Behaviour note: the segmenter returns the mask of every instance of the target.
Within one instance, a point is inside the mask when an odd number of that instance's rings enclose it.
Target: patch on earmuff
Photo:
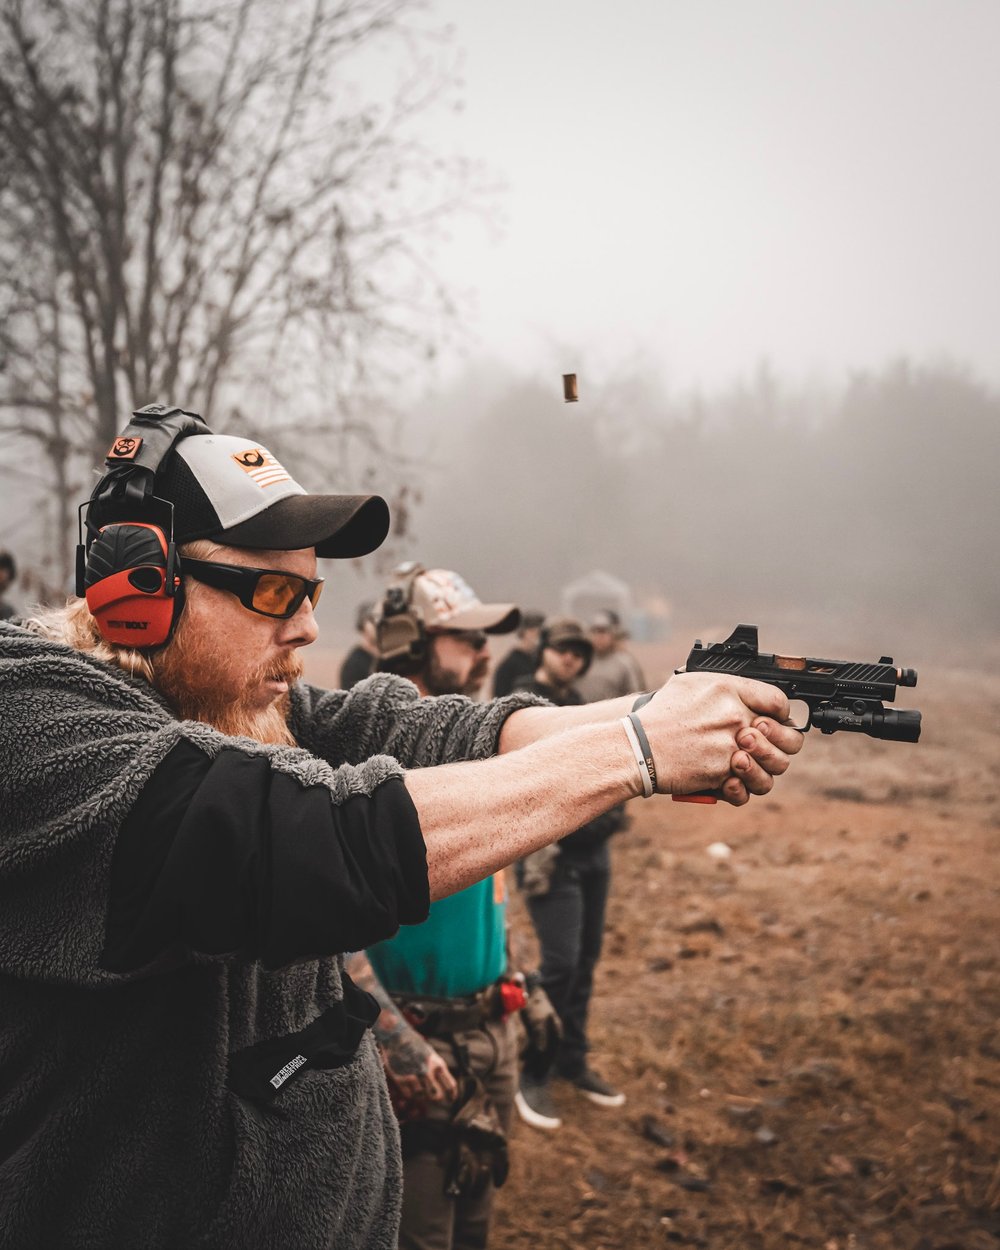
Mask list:
[[[144,442],[141,436],[121,436],[116,439],[107,455],[107,460],[134,460]]]

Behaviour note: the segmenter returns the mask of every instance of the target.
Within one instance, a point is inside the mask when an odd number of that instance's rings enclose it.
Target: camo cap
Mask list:
[[[456,572],[443,569],[421,570],[414,578],[410,598],[411,606],[420,616],[426,629],[430,632],[462,630],[481,630],[490,634],[503,634],[516,629],[520,620],[520,610],[516,605],[509,603],[482,603],[467,582]]]

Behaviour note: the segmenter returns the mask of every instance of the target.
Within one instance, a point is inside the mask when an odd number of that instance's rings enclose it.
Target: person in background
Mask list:
[[[17,577],[17,566],[13,557],[7,550],[0,550],[0,619],[9,620],[16,615],[15,609],[6,600],[6,593]]]
[[[502,871],[431,905],[428,920],[347,958],[349,976],[376,998],[382,1011],[373,1028],[401,1124],[404,1178],[399,1250],[469,1250],[487,1245],[494,1190],[506,1178],[507,1135],[518,1078],[518,1038],[514,1015],[524,1007],[532,1060],[547,1066],[554,1060],[559,1026],[555,1012],[536,986],[528,1004],[523,979],[508,974],[505,875]],[[460,694],[475,697],[486,683],[489,667],[488,635],[511,632],[521,617],[513,603],[483,604],[459,574],[410,562],[397,569],[376,617],[377,669],[410,678],[422,698],[444,704]]]
[[[526,609],[522,614],[515,644],[496,668],[493,685],[493,697],[500,697],[510,694],[520,678],[532,676],[536,666],[540,629],[543,623],[544,617],[542,613]]]
[[[624,806],[616,806],[556,842],[520,860],[516,872],[541,949],[540,982],[562,1022],[563,1035],[557,1051],[555,1072],[595,1104],[612,1108],[623,1105],[626,1097],[590,1067],[587,1025],[595,971],[601,952],[610,879],[609,838],[625,825]],[[516,689],[538,695],[561,707],[582,704],[577,687],[592,661],[594,647],[579,620],[560,616],[546,621],[541,630],[536,672],[529,678],[522,678]],[[521,1118],[536,1128],[557,1129],[561,1123],[552,1097],[549,1076],[525,1066],[515,1103]]]
[[[627,634],[617,613],[608,608],[595,614],[589,622],[589,635],[593,648],[593,659],[586,673],[576,684],[584,703],[595,702],[643,690],[646,684],[641,668],[633,655],[623,647]]]
[[[376,652],[374,633],[375,603],[368,601],[359,605],[356,615],[355,628],[358,635],[358,641],[344,659],[340,673],[340,688],[347,691],[374,671]]]

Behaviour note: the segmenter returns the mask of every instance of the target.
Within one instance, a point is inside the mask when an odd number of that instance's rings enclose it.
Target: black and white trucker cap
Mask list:
[[[378,495],[308,494],[267,449],[249,437],[208,434],[180,439],[155,478],[155,494],[174,504],[174,539],[179,543],[205,537],[236,547],[291,550],[315,546],[318,557],[351,558],[374,552],[388,534],[390,520],[387,502]]]

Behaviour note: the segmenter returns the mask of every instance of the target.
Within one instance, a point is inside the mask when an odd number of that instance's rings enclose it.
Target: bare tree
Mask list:
[[[394,444],[386,388],[412,360],[432,354],[452,306],[426,259],[428,239],[453,210],[476,200],[470,165],[438,158],[417,142],[413,121],[432,105],[446,103],[455,73],[416,0],[0,0],[0,432],[28,440],[62,500],[82,485],[80,466],[103,455],[129,409],[158,398],[184,402],[222,426],[235,410],[254,406],[254,427],[278,427],[278,441],[309,434],[312,457],[353,466],[355,481]],[[386,57],[408,73],[379,93],[361,84],[386,79]]]

